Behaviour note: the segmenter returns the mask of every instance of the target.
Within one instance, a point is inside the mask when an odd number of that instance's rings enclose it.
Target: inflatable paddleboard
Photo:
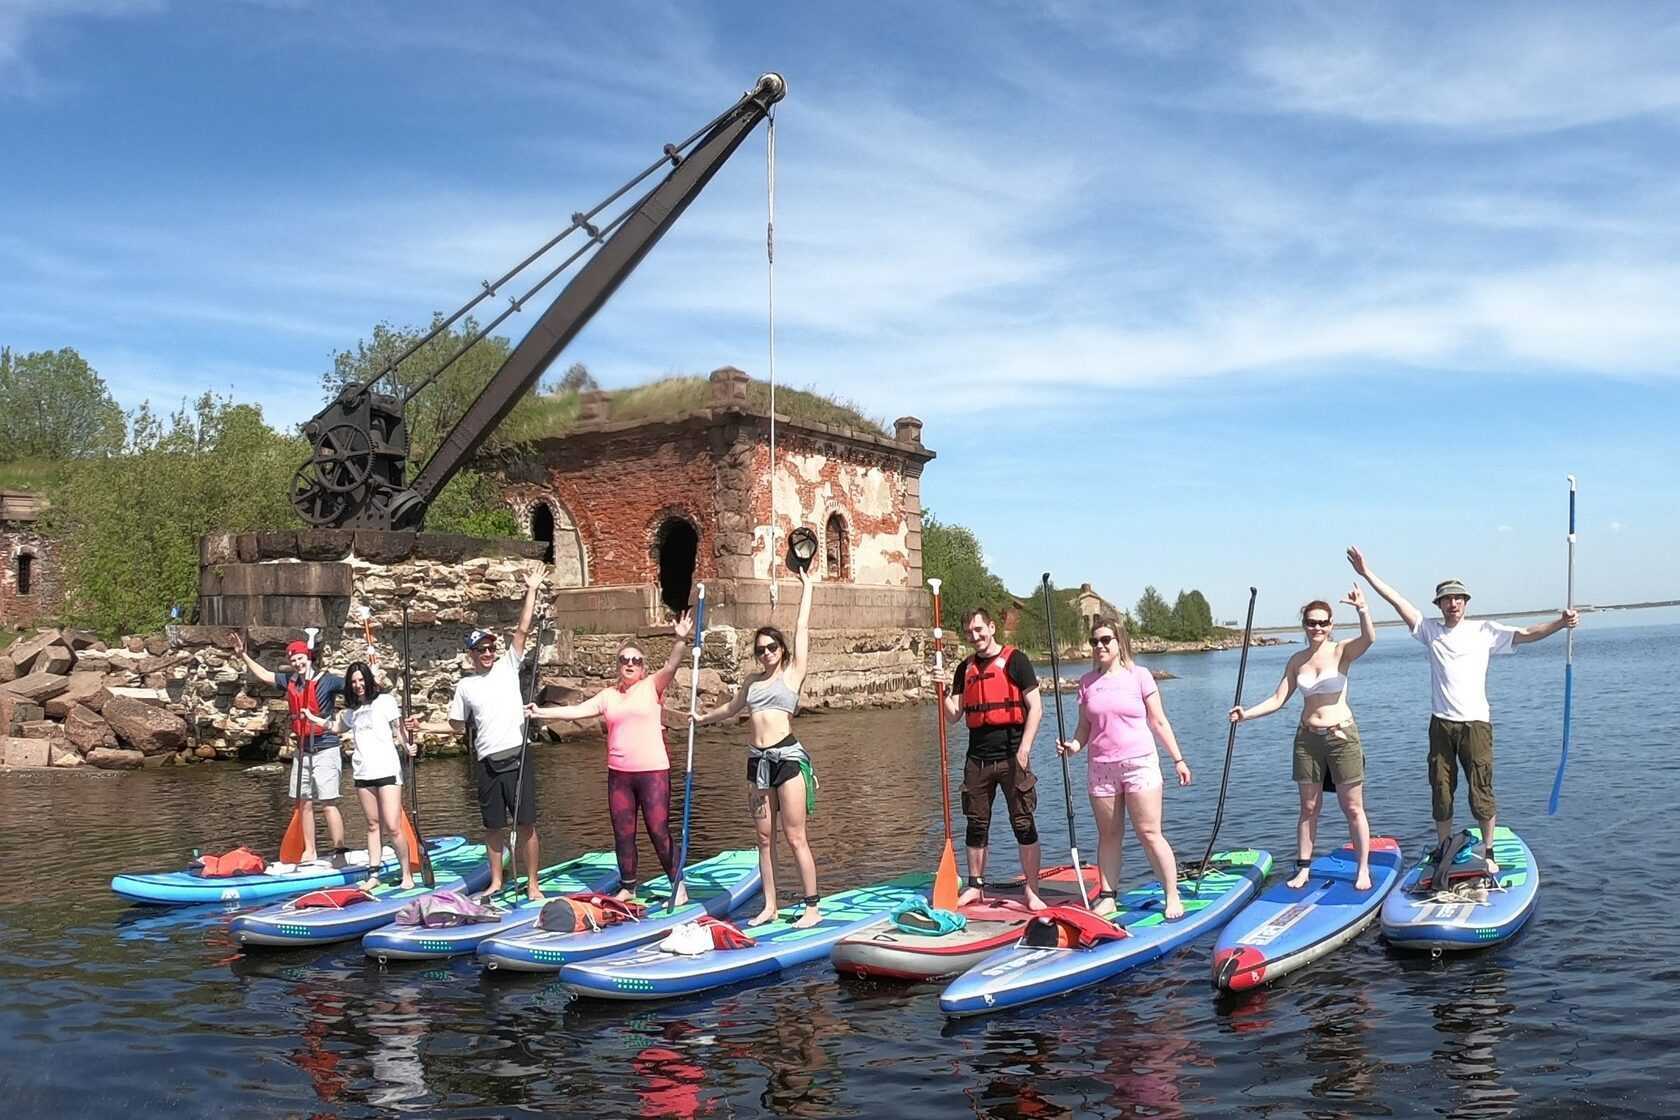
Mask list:
[[[394,884],[384,884],[371,890],[371,900],[353,902],[342,907],[299,907],[297,903],[309,899],[308,895],[235,917],[229,929],[241,946],[299,946],[348,940],[391,921],[404,904],[429,890],[417,879],[414,887],[404,891]],[[489,882],[489,868],[484,845],[464,843],[432,859],[436,888],[470,892],[482,890]]]
[[[620,952],[659,938],[679,924],[705,916],[724,917],[758,899],[761,885],[756,849],[728,851],[688,867],[684,874],[690,901],[670,912],[666,909],[671,887],[665,876],[644,884],[634,897],[648,908],[642,920],[613,924],[597,930],[566,933],[537,929],[535,912],[526,916],[517,926],[489,927],[492,934],[477,945],[477,956],[484,969],[529,972],[556,972],[569,963]],[[364,946],[398,931],[393,926],[365,937]]]
[[[914,899],[926,898],[931,888],[931,875],[916,874],[822,898],[820,922],[808,928],[795,928],[791,922],[798,916],[798,907],[771,923],[742,929],[755,944],[737,949],[711,949],[691,957],[667,952],[652,944],[621,953],[563,966],[559,978],[581,996],[621,1000],[651,1000],[692,994],[768,975],[826,956],[836,941]]]
[[[993,953],[953,981],[940,996],[940,1009],[950,1017],[972,1016],[1019,1007],[1091,986],[1147,963],[1224,924],[1255,895],[1273,865],[1269,852],[1247,849],[1216,852],[1215,867],[1197,885],[1187,880],[1179,884],[1185,915],[1169,923],[1163,915],[1164,890],[1157,880],[1124,893],[1110,921],[1128,934],[1123,939],[1100,942],[1090,949],[1015,945]]]
[[[432,960],[473,953],[484,939],[527,926],[536,920],[545,902],[529,900],[523,884],[513,884],[483,901],[501,913],[497,920],[434,928],[399,925],[394,921],[368,931],[361,939],[365,954],[384,964],[392,960]],[[618,889],[620,878],[614,852],[593,852],[539,871],[539,887],[549,898],[578,893],[605,893]]]
[[[1358,868],[1351,845],[1312,860],[1308,882],[1301,888],[1290,888],[1285,879],[1274,883],[1240,911],[1220,932],[1213,955],[1213,984],[1220,989],[1243,992],[1275,979],[1322,957],[1351,940],[1374,921],[1383,902],[1400,879],[1402,859],[1398,843],[1391,837],[1372,837],[1369,860],[1371,889],[1359,892],[1353,886]]]
[[[914,981],[942,979],[959,975],[994,951],[1012,945],[1030,917],[1019,880],[998,887],[997,894],[957,909],[966,920],[964,929],[936,935],[901,930],[889,915],[836,942],[830,957],[838,972],[862,977]],[[1044,870],[1040,876],[1040,895],[1051,905],[1082,904],[1079,886],[1071,865]],[[1093,899],[1101,887],[1096,867],[1083,867],[1087,890]]]
[[[1408,871],[1380,911],[1383,936],[1396,948],[1436,951],[1463,951],[1501,944],[1514,936],[1534,913],[1538,902],[1539,872],[1532,850],[1510,829],[1500,826],[1495,829],[1494,856],[1498,869],[1494,883],[1484,894],[1471,888],[1440,895],[1426,889],[1436,870],[1432,854]],[[1476,844],[1459,852],[1454,864],[1469,864],[1480,844],[1480,829],[1467,829]]]
[[[204,877],[196,867],[175,871],[121,873],[111,880],[111,890],[127,900],[148,905],[175,906],[218,904],[232,906],[279,900],[314,890],[336,887],[365,880],[371,874],[365,861],[358,864],[345,862],[342,853],[329,862],[318,862],[305,865],[274,865],[262,873],[223,877]],[[464,837],[433,837],[426,845],[434,859],[468,842]],[[394,856],[376,868],[382,878],[398,877],[400,870]]]

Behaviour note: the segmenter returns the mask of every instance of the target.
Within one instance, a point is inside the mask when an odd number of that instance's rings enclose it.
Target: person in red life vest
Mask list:
[[[342,760],[338,735],[319,729],[304,713],[330,718],[346,683],[340,675],[318,671],[308,643],[293,640],[286,649],[289,670],[271,671],[250,656],[243,636],[235,631],[231,636],[233,652],[244,661],[248,677],[283,692],[287,699],[295,748],[289,794],[299,802],[305,845],[300,862],[307,863],[317,859],[315,806],[319,802],[326,819],[332,851],[343,848],[344,822],[337,806]],[[310,769],[306,776],[303,767],[306,763]]]
[[[949,722],[962,718],[968,727],[969,740],[961,797],[962,810],[967,819],[966,842],[968,878],[958,904],[974,902],[984,895],[990,824],[996,793],[1001,789],[1019,848],[1026,901],[1032,910],[1046,907],[1037,890],[1041,849],[1034,816],[1037,804],[1036,777],[1031,768],[1031,748],[1042,714],[1037,677],[1025,653],[997,642],[995,624],[986,609],[975,609],[964,619],[964,632],[975,653],[957,664],[943,713]]]

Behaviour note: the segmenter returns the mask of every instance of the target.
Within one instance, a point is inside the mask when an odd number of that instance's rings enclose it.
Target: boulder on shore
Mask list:
[[[89,764],[102,769],[124,769],[128,770],[139,769],[145,761],[145,756],[139,750],[132,750],[105,748],[96,748],[85,755],[85,761]]]
[[[0,689],[35,704],[42,704],[47,700],[62,693],[68,687],[69,677],[60,674],[41,672],[34,672],[0,686]]]
[[[99,713],[84,705],[75,705],[65,718],[64,729],[66,739],[79,750],[85,753],[97,748],[116,748],[117,738],[111,727]]]
[[[149,756],[182,749],[188,742],[188,727],[183,719],[162,707],[138,699],[118,695],[106,701],[100,713],[119,739]]]
[[[60,641],[61,633],[55,628],[37,633],[34,637],[18,640],[3,655],[11,661],[20,677],[34,671],[38,658],[51,646]]]
[[[68,685],[62,693],[46,701],[43,707],[48,718],[64,721],[72,709],[79,705],[93,707],[103,703],[101,698],[104,686],[103,674],[96,672],[71,672],[68,678]]]
[[[0,759],[6,766],[17,767],[43,768],[50,765],[51,757],[51,743],[46,739],[5,736],[0,738]]]

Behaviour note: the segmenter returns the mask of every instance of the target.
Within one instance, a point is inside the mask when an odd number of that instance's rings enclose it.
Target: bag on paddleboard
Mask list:
[[[756,942],[730,923],[711,917],[707,917],[693,922],[685,922],[673,929],[659,945],[660,950],[680,955],[697,956],[713,950],[741,949],[753,946]]]
[[[1023,934],[1020,944],[1027,947],[1042,948],[1066,948],[1089,949],[1103,941],[1124,939],[1129,935],[1121,928],[1089,911],[1076,907],[1052,907],[1038,913],[1028,924]]]
[[[535,926],[544,931],[566,933],[585,931],[596,931],[617,923],[642,919],[646,912],[646,906],[635,901],[621,900],[600,893],[582,893],[554,899],[544,905]]]
[[[313,891],[300,897],[291,904],[294,909],[304,909],[321,908],[340,909],[359,903],[373,901],[373,896],[359,888],[341,887]]]
[[[464,925],[498,921],[502,914],[461,892],[453,890],[441,890],[426,894],[406,904],[396,915],[394,923],[400,926],[419,926],[430,929],[455,927]]]
[[[903,905],[893,912],[892,919],[896,928],[906,933],[936,936],[962,931],[967,925],[967,919],[961,914],[949,910],[934,908],[924,899],[918,898]]]
[[[268,866],[266,858],[246,847],[242,846],[223,854],[205,854],[197,860],[202,877],[219,878],[263,873]]]

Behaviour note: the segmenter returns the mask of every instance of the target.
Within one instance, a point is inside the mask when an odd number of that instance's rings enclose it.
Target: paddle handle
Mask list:
[[[704,628],[706,590],[703,581],[698,586],[691,655],[691,690],[685,773],[682,831],[676,873],[667,907],[667,913],[675,909],[676,884],[681,883],[689,848],[692,798],[693,794],[693,766],[696,720],[698,713],[698,688]]]
[[[937,709],[936,717],[940,759],[941,788],[945,837],[948,844],[953,842],[952,810],[949,787],[949,759],[945,704],[945,671],[940,590],[943,580],[930,577],[927,581],[931,589],[933,600],[933,631],[935,688]]]
[[[1560,759],[1548,801],[1547,815],[1555,815],[1559,809],[1562,785],[1568,760],[1571,727],[1572,695],[1573,627],[1566,630],[1566,657],[1561,748]],[[1568,532],[1566,536],[1566,609],[1574,609],[1574,577],[1576,533],[1577,480],[1572,473],[1566,476],[1569,490]]]
[[[1070,844],[1070,854],[1083,905],[1090,908],[1090,897],[1080,861],[1075,825],[1070,773],[1067,757],[1060,749],[1060,743],[1067,739],[1060,686],[1059,657],[1054,631],[1050,572],[1044,572],[1040,580],[1045,612],[1046,632],[1051,662],[1057,731],[1058,754],[1063,778],[1065,812]]]

